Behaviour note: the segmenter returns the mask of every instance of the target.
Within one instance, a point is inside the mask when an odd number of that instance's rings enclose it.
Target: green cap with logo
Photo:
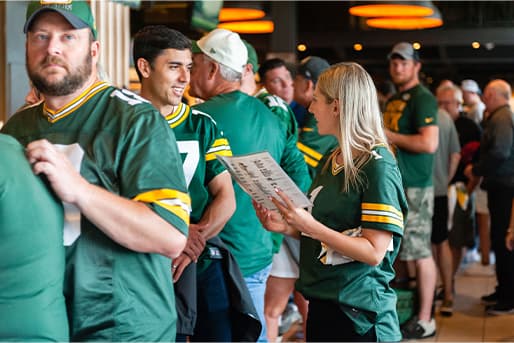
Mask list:
[[[24,26],[24,32],[26,34],[37,15],[44,11],[54,11],[60,14],[76,29],[90,28],[95,40],[97,39],[97,33],[94,18],[89,5],[86,1],[60,0],[62,1],[50,0],[43,0],[39,1],[33,1],[28,5],[26,15],[26,22]]]

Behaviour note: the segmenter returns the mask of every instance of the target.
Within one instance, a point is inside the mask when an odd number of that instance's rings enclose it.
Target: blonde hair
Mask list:
[[[358,187],[364,185],[359,175],[361,169],[371,157],[372,148],[379,144],[388,146],[384,131],[382,118],[375,86],[373,81],[369,74],[357,63],[350,62],[335,64],[321,74],[317,84],[319,90],[326,98],[329,104],[338,98],[340,111],[339,116],[339,140],[345,173],[343,187],[343,191],[348,191],[351,186]]]

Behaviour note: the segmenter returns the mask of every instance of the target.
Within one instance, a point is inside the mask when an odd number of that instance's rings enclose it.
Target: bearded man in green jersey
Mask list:
[[[26,153],[35,173],[46,175],[53,190],[64,203],[65,213],[64,243],[66,247],[66,267],[65,292],[70,323],[70,338],[74,341],[169,341],[174,339],[176,317],[172,283],[169,276],[172,257],[177,257],[185,246],[190,207],[181,161],[173,134],[158,112],[145,100],[126,90],[122,90],[98,80],[96,67],[100,50],[93,18],[88,3],[80,1],[58,2],[40,1],[29,3],[24,31],[27,35],[27,70],[33,84],[44,97],[43,102],[18,112],[6,124],[2,131],[16,137],[26,148]]]

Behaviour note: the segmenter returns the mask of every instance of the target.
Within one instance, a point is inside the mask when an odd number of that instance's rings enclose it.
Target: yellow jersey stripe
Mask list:
[[[224,138],[218,138],[220,139],[216,139],[214,143],[213,143],[211,147],[216,147],[224,145],[229,146],[229,144],[228,139]]]
[[[304,155],[304,159],[307,164],[312,167],[316,168],[318,165],[319,163],[320,162],[313,159],[306,155]]]
[[[385,216],[367,215],[362,215],[361,217],[361,221],[366,222],[386,223],[395,225],[399,227],[403,230],[403,222],[394,218]]]
[[[309,155],[310,157],[315,159],[319,162],[323,156],[322,154],[305,145],[300,142],[297,142],[297,146],[300,151],[305,155]]]
[[[139,201],[149,203],[154,203],[168,210],[176,215],[184,221],[184,222],[189,223],[189,214],[191,210],[191,201],[190,196],[186,193],[181,192],[176,190],[168,189],[159,189],[150,191],[138,195],[132,200]]]
[[[55,111],[52,110],[46,107],[46,103],[44,104],[43,109],[43,113],[46,115],[49,122],[54,123],[59,120],[66,117],[72,113],[76,110],[83,104],[96,94],[101,91],[110,86],[109,84],[103,81],[100,81],[95,83],[91,86],[85,90],[76,98],[68,104],[65,105],[61,108]]]
[[[178,205],[170,205],[166,203],[159,201],[155,203],[164,208],[178,217],[188,225],[189,225],[190,221],[190,218],[189,211],[183,210],[185,209]]]
[[[232,154],[231,150],[224,150],[220,151],[213,153],[206,154],[206,161],[210,161],[216,159],[216,155],[227,156],[232,156]]]
[[[152,202],[159,201],[165,199],[177,199],[181,201],[185,204],[190,207],[191,203],[191,200],[188,194],[176,190],[170,189],[156,189],[140,194],[133,199],[137,201]]]
[[[403,218],[403,213],[398,210],[394,207],[390,205],[383,204],[377,203],[362,203],[361,205],[361,209],[364,210],[378,210],[391,212],[397,215],[398,216]]]

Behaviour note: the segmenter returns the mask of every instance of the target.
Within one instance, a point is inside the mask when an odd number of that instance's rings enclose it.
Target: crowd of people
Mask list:
[[[448,79],[433,93],[418,79],[422,64],[418,51],[405,41],[394,45],[388,55],[390,80],[379,83],[359,64],[352,62],[329,63],[320,56],[309,56],[294,66],[276,57],[260,62],[252,45],[230,30],[214,29],[196,42],[167,26],[146,26],[135,34],[132,54],[141,89],[139,94],[108,84],[98,67],[100,48],[93,16],[86,1],[34,2],[28,4],[25,24],[27,73],[33,86],[27,104],[10,117],[0,134],[0,233],[2,249],[0,255],[0,341],[80,341],[277,341],[282,314],[293,300],[301,315],[305,341],[396,341],[432,337],[436,332],[434,301],[441,298],[440,314],[453,315],[454,279],[465,251],[479,243],[483,265],[490,264],[490,248],[495,253],[496,292],[482,297],[489,315],[514,313],[514,116],[510,107],[511,87],[505,80],[493,79],[482,89],[470,78],[457,85]],[[300,208],[278,187],[271,199],[277,210],[271,210],[256,202],[239,186],[216,156],[241,155],[267,151],[312,203],[310,208]],[[415,314],[400,324],[397,309],[397,290],[404,285],[416,288]]]

